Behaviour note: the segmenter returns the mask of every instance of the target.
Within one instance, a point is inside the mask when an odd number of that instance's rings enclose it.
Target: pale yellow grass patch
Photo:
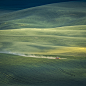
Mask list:
[[[40,52],[40,54],[56,54],[69,53],[86,53],[86,48],[80,47],[61,47],[57,48],[53,50],[49,50],[44,52]]]

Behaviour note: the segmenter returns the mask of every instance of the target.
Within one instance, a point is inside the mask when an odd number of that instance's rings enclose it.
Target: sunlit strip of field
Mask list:
[[[46,51],[45,49],[45,52],[38,53],[40,54],[44,54],[48,55],[46,54],[53,55],[60,55],[58,54],[62,55],[66,55],[64,54],[69,55],[76,56],[76,55],[80,56],[79,55],[82,56],[86,56],[86,47],[58,47],[57,49],[51,50]],[[81,54],[82,55],[80,55],[80,54]]]
[[[49,55],[53,54],[54,56],[54,54],[59,55],[57,54],[64,55],[75,55],[86,56],[86,32],[85,28],[86,30],[86,25],[78,25],[74,26],[68,26],[52,28],[26,28],[16,29],[0,30],[0,45],[1,51],[9,51],[27,54],[45,54]]]

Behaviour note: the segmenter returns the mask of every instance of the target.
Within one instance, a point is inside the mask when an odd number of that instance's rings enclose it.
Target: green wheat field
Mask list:
[[[40,6],[30,8],[21,10],[4,13],[4,12],[0,10],[1,14],[0,15],[0,86],[86,86],[86,3],[84,2],[64,2],[60,3],[57,3]],[[41,58],[43,57],[47,57],[52,58],[50,57],[56,58],[57,56],[64,59],[55,59]],[[39,57],[37,58],[34,57]]]

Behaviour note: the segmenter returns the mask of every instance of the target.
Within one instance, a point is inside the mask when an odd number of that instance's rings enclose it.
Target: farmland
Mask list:
[[[28,86],[29,83],[29,86],[45,86],[50,85],[50,86],[54,85],[55,86],[59,85],[61,86],[65,85],[66,86],[66,85],[75,86],[81,86],[81,85],[85,86],[86,84],[85,82],[86,78],[86,60],[85,58],[81,59],[82,57],[81,58],[75,57],[78,59],[70,59],[72,58],[76,58],[72,56],[59,56],[62,57],[67,57],[67,60],[48,59],[38,58],[24,57],[15,55],[5,54],[0,54],[0,72],[1,70],[0,74],[1,80],[0,79],[1,86],[5,86],[5,85],[10,86],[16,85],[21,86]],[[4,85],[3,84],[4,82]]]
[[[1,12],[0,19],[0,86],[86,86],[86,3],[84,2],[65,2],[61,3],[57,3],[51,4],[35,7],[14,11],[7,11],[5,14],[5,11],[0,11]],[[56,57],[62,58],[64,59],[55,59]]]

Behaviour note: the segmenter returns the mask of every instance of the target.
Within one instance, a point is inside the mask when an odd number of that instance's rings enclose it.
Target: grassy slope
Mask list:
[[[86,3],[84,2],[68,2],[64,3],[50,4],[48,5],[40,6],[26,9],[13,12],[6,14],[0,16],[0,29],[11,29],[26,28],[48,28],[61,26],[65,26],[80,25],[85,25],[86,23],[86,10],[85,12],[86,7]]]
[[[66,2],[68,3],[63,3],[46,5],[27,9],[9,13],[8,14],[0,15],[0,52],[9,52],[22,53],[29,54],[46,55],[55,57],[58,56],[62,58],[68,58],[63,60],[50,59],[46,59],[40,58],[42,59],[32,58],[28,58],[6,54],[0,54],[0,86],[29,86],[58,86],[86,86],[85,82],[86,82],[86,55],[86,10],[85,12],[86,7],[86,3],[80,2]],[[58,26],[62,26],[63,27],[58,27]]]
[[[67,85],[74,86],[83,86],[81,85],[85,86],[86,85],[85,80],[86,82],[86,58],[83,59],[79,57],[80,58],[76,57],[78,59],[74,60],[70,60],[71,58],[76,58],[72,56],[67,57],[69,58],[70,58],[70,59],[64,60],[59,60],[53,59],[55,60],[45,59],[40,59],[32,58],[28,57],[30,58],[25,57],[17,56],[6,54],[0,54],[0,73],[1,81],[0,79],[1,86],[5,86],[3,85],[10,86],[16,85],[19,86],[29,86],[27,85],[32,86],[58,86],[56,85],[65,86],[69,86]],[[62,55],[61,57],[63,57]]]
[[[28,28],[16,29],[12,30],[14,29],[6,30],[1,30],[0,33],[0,47],[2,51],[9,51],[21,53],[30,54],[54,54],[58,55],[59,54],[74,55],[78,55],[85,56],[86,54],[86,32],[85,28],[86,30],[86,25],[81,25],[77,26],[69,26],[53,28],[48,28],[50,29],[44,28],[40,29],[34,28],[36,29]]]

